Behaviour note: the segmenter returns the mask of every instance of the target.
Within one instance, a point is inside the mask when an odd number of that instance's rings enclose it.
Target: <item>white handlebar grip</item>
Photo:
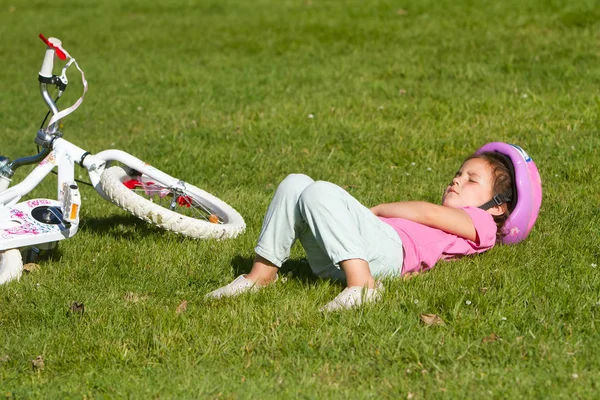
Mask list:
[[[47,47],[42,66],[39,75],[46,78],[51,78],[52,76],[54,58],[55,54],[55,50],[51,47]],[[49,38],[48,41],[57,46],[59,46],[63,43],[59,39],[55,38]]]

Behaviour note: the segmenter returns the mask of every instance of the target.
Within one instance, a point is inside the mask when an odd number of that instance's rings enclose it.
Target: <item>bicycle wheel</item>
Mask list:
[[[127,167],[114,166],[107,169],[102,173],[100,180],[100,186],[108,198],[116,205],[130,212],[141,219],[167,230],[193,238],[205,239],[210,238],[223,239],[235,237],[244,231],[245,227],[244,221],[240,214],[220,199],[203,190],[181,181],[175,187],[167,185]]]
[[[3,284],[15,279],[20,279],[23,270],[23,266],[21,254],[18,249],[12,249],[8,250],[0,251],[0,284]]]

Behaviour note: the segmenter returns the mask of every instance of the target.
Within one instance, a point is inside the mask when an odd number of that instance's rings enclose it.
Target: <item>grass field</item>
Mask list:
[[[0,1],[0,87],[0,154],[14,158],[35,153],[34,137],[45,110],[36,85],[44,50],[37,33],[59,37],[87,74],[90,88],[82,107],[64,121],[64,136],[87,150],[123,149],[224,199],[244,216],[248,228],[242,236],[229,241],[195,241],[153,228],[98,197],[91,187],[83,187],[82,225],[77,236],[61,243],[57,254],[40,262],[40,269],[0,288],[0,398],[535,398],[597,398],[600,392],[600,187],[598,153],[600,146],[600,9],[596,1],[488,0],[431,1],[204,0]],[[484,255],[444,264],[413,279],[388,281],[385,298],[378,304],[351,312],[323,316],[317,309],[341,291],[341,286],[312,278],[300,247],[294,250],[289,281],[251,296],[217,302],[204,301],[204,294],[249,270],[264,211],[279,181],[294,171],[340,184],[367,206],[395,200],[439,201],[443,188],[467,154],[489,141],[518,143],[534,158],[543,178],[544,196],[540,217],[528,240],[517,246],[495,248]],[[71,86],[61,101],[63,107],[80,96],[77,73],[70,73]],[[418,316],[427,313],[439,314],[446,326],[425,326]],[[53,196],[55,183],[49,178],[32,196]],[[68,312],[74,300],[86,304],[83,316]],[[32,368],[32,360],[41,355],[45,367]],[[28,167],[17,172],[15,180],[25,177]],[[186,300],[187,310],[175,311]]]

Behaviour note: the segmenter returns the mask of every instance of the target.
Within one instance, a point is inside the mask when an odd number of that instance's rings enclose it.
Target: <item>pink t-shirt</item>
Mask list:
[[[466,211],[473,221],[477,234],[478,242],[474,242],[452,234],[408,220],[400,218],[390,218],[378,217],[383,221],[394,228],[402,240],[404,252],[404,261],[402,269],[402,274],[425,271],[432,268],[439,259],[449,259],[471,254],[481,253],[493,247],[496,241],[497,227],[491,215],[482,209],[471,207],[461,208]]]

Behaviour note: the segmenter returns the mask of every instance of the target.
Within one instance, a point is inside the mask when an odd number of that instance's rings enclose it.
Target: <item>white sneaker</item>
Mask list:
[[[205,299],[218,299],[226,297],[231,297],[239,295],[246,292],[255,292],[269,285],[260,285],[253,281],[247,279],[245,275],[239,275],[234,281],[205,295]],[[276,282],[278,280],[278,276],[276,274],[275,279],[272,283]]]
[[[357,307],[365,303],[373,303],[380,300],[385,290],[381,282],[376,282],[375,287],[371,288],[361,287],[357,286],[345,288],[338,296],[324,306],[319,309],[319,311],[324,312],[338,311]]]

